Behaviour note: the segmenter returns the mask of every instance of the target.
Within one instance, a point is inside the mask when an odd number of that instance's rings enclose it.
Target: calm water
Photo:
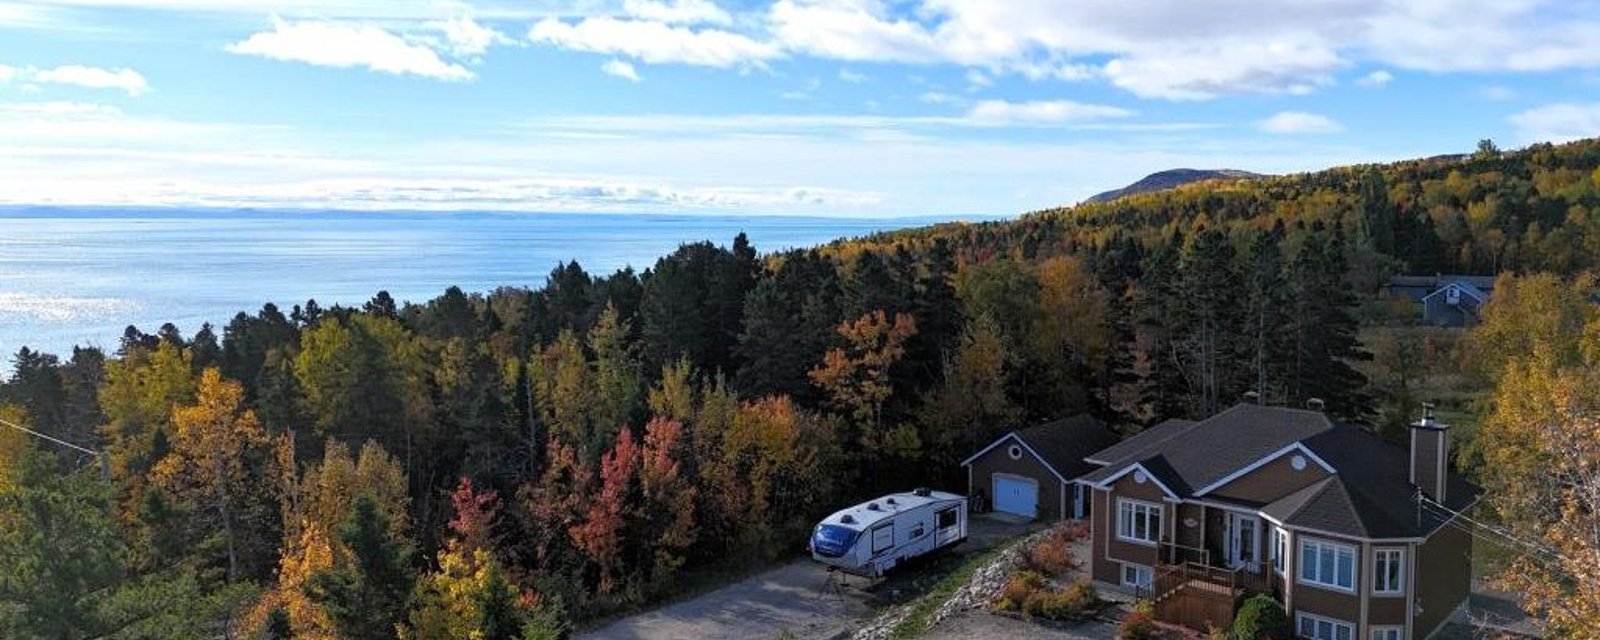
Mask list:
[[[835,238],[934,222],[930,219],[877,220],[781,217],[579,215],[315,214],[251,214],[222,212],[120,211],[0,212],[0,356],[9,370],[9,357],[22,345],[67,355],[74,343],[114,348],[125,326],[132,324],[152,333],[163,322],[174,322],[189,336],[205,321],[220,327],[239,310],[255,311],[268,300],[285,310],[312,297],[324,306],[360,304],[382,289],[401,301],[426,301],[453,284],[473,293],[504,285],[539,285],[558,262],[576,258],[591,274],[609,273],[628,264],[641,271],[682,243],[710,239],[724,245],[743,230],[761,252],[821,243]]]

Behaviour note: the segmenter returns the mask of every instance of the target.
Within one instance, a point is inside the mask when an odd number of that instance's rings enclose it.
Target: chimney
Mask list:
[[[1321,412],[1325,411],[1325,403],[1322,399],[1313,397],[1306,400],[1305,405],[1307,409],[1314,411]]]
[[[1262,404],[1262,396],[1259,392],[1252,390],[1243,393],[1242,402],[1250,404]]]
[[[1423,417],[1411,425],[1410,466],[1410,482],[1432,501],[1443,503],[1446,499],[1447,475],[1449,452],[1449,438],[1448,425],[1434,420],[1434,404],[1424,403],[1423,408]]]

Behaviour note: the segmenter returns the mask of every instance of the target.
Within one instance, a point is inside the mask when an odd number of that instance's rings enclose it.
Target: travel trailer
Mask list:
[[[848,573],[876,578],[907,560],[960,543],[967,537],[967,498],[955,494],[919,489],[911,492],[891,494],[835,513],[827,517],[816,526],[809,545],[814,559]]]

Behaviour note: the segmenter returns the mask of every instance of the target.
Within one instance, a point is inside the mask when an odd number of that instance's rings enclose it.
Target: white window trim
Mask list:
[[[1394,633],[1394,639],[1399,640],[1404,638],[1405,628],[1402,626],[1372,626],[1369,631],[1369,636],[1370,640],[1387,640],[1387,638],[1379,636],[1380,632],[1386,634],[1390,632]]]
[[[1359,582],[1359,572],[1361,555],[1358,548],[1353,545],[1317,538],[1310,538],[1302,536],[1295,550],[1297,561],[1296,580],[1299,584],[1347,593],[1357,593],[1356,586]],[[1322,582],[1318,580],[1308,579],[1305,572],[1308,565],[1303,560],[1305,553],[1304,548],[1309,545],[1331,547],[1336,550],[1347,550],[1351,557],[1352,583],[1349,587],[1331,582]],[[1337,554],[1336,552],[1335,574],[1337,574]],[[1316,554],[1320,560],[1320,551]]]
[[[1163,505],[1146,501],[1119,497],[1116,502],[1116,515],[1115,532],[1116,538],[1120,541],[1152,547],[1158,546],[1162,536],[1162,530],[1166,524]],[[1155,522],[1153,527],[1147,526],[1145,530],[1153,536],[1153,540],[1147,540],[1124,534],[1121,526],[1123,522],[1121,515],[1125,504],[1134,507],[1137,514],[1137,509],[1142,508],[1154,510],[1155,514]]]
[[[1153,569],[1147,566],[1130,563],[1122,563],[1121,568],[1121,583],[1124,587],[1148,589],[1153,588],[1153,584],[1154,576]],[[1128,582],[1127,577],[1130,569],[1149,578],[1149,584],[1139,584],[1135,582]]]
[[[1278,526],[1269,526],[1269,560],[1275,572],[1281,576],[1287,577],[1289,564],[1290,538],[1288,531]]]
[[[1299,637],[1307,637],[1300,634],[1301,624],[1302,620],[1309,620],[1313,622],[1325,622],[1330,624],[1347,628],[1350,632],[1349,636],[1352,640],[1356,640],[1357,636],[1357,629],[1354,623],[1330,617],[1306,613],[1297,613],[1295,621],[1295,634]]]
[[[1406,583],[1407,577],[1405,547],[1393,547],[1391,548],[1375,548],[1373,552],[1372,581],[1372,594],[1382,596],[1403,596],[1406,591]],[[1399,568],[1398,577],[1398,583],[1393,590],[1379,589],[1378,583],[1383,573],[1379,571],[1379,558],[1386,554],[1399,554],[1398,564]]]

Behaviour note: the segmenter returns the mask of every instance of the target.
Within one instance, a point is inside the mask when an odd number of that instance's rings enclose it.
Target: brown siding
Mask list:
[[[1418,547],[1416,591],[1421,612],[1414,623],[1415,637],[1424,638],[1446,619],[1467,596],[1470,588],[1472,541],[1470,534],[1455,526],[1445,525]]]
[[[1062,483],[1050,470],[1024,447],[1022,458],[1014,460],[1010,457],[1008,451],[1015,438],[1009,439],[973,461],[971,465],[971,482],[973,486],[969,487],[969,496],[981,490],[989,507],[993,508],[993,473],[1007,473],[1033,479],[1038,485],[1038,500],[1037,517],[1043,521],[1052,522],[1061,519]]]
[[[1203,541],[1204,508],[1200,505],[1191,503],[1185,503],[1177,506],[1177,519],[1175,525],[1175,539],[1177,544],[1192,548],[1201,548]],[[1191,519],[1197,523],[1194,527],[1185,526],[1184,522]]]
[[[1091,540],[1093,545],[1091,551],[1091,569],[1095,580],[1115,584],[1120,583],[1120,565],[1105,557],[1111,529],[1110,519],[1115,516],[1109,505],[1109,491],[1097,489],[1093,491],[1093,502],[1091,520]]]
[[[1367,571],[1362,560],[1365,556],[1360,541],[1331,536],[1304,534],[1291,530],[1290,553],[1294,560],[1293,571],[1289,578],[1292,582],[1294,613],[1304,612],[1359,625],[1361,618],[1361,586],[1367,583]],[[1302,538],[1328,540],[1356,547],[1356,554],[1354,584],[1357,592],[1351,593],[1298,582],[1299,560],[1299,545]]]
[[[1305,468],[1297,471],[1293,468],[1292,460],[1299,452],[1291,452],[1212,491],[1208,494],[1258,504],[1267,504],[1295,491],[1326,478],[1329,474],[1313,460],[1307,459]]]

